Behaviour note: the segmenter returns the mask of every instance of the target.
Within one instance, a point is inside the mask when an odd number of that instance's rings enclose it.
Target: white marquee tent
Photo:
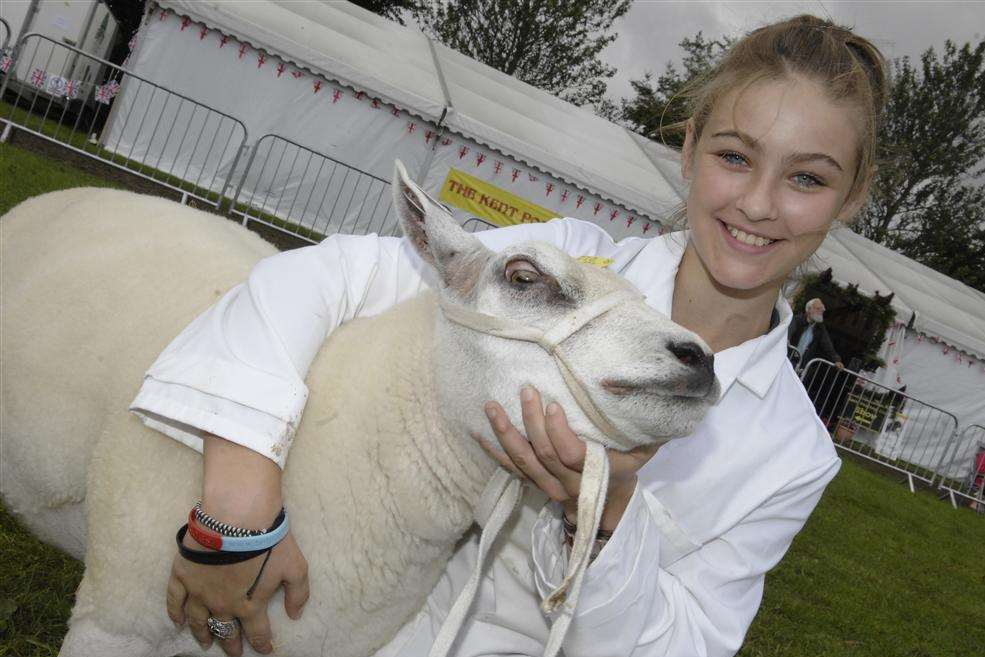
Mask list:
[[[667,177],[669,149],[641,138],[623,128],[432,41],[417,29],[401,26],[347,2],[258,0],[160,0],[149,9],[127,67],[141,76],[244,121],[251,141],[272,132],[389,181],[397,156],[430,192],[438,192],[453,168],[560,215],[573,216],[602,223],[617,237],[660,231],[659,219],[682,199]],[[147,115],[151,95],[128,94],[124,87],[102,141],[110,148],[167,169],[169,156],[163,143],[137,131],[156,122],[154,107],[146,120],[125,122],[122,117]],[[306,180],[278,180],[275,189],[307,184]],[[368,228],[349,221],[349,228]]]

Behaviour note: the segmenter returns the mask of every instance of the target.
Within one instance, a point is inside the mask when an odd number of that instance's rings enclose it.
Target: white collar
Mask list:
[[[780,322],[767,333],[715,354],[715,372],[721,386],[723,396],[736,380],[760,398],[765,396],[787,358],[786,348],[788,327],[792,318],[792,310],[781,294],[775,305]],[[647,295],[647,304],[670,318],[675,280],[685,249],[689,233],[685,231],[671,233],[648,240],[648,244],[627,262],[615,262],[615,269]]]

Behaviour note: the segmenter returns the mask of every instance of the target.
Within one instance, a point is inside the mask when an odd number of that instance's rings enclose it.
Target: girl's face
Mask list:
[[[684,175],[691,183],[686,209],[692,242],[701,261],[718,285],[732,290],[753,292],[763,287],[775,288],[817,249],[835,218],[846,221],[856,213],[864,193],[847,202],[856,167],[858,137],[851,108],[831,102],[819,85],[798,77],[754,83],[739,96],[735,91],[718,102],[696,142],[689,124],[682,162]]]

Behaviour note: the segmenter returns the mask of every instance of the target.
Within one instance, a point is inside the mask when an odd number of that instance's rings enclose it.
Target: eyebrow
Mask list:
[[[784,158],[785,164],[801,163],[815,161],[823,161],[833,166],[840,171],[844,171],[843,167],[830,155],[823,153],[796,153]],[[759,143],[748,135],[739,131],[733,130],[715,132],[711,137],[729,137],[738,139],[753,150],[760,151]]]

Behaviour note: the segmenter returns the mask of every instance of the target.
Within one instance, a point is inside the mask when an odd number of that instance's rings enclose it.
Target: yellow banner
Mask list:
[[[480,179],[456,169],[452,168],[442,186],[439,198],[444,202],[459,208],[475,216],[488,220],[496,225],[503,226],[525,223],[545,222],[560,215],[556,212],[539,206]]]

